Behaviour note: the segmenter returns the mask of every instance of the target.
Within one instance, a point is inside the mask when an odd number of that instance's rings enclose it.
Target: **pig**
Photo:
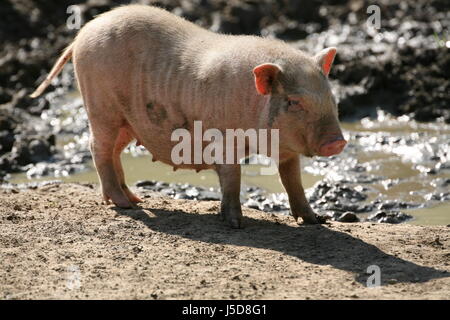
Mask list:
[[[31,96],[36,97],[42,93],[68,60],[72,59],[77,80],[90,123],[90,148],[99,178],[104,201],[122,208],[130,208],[142,200],[126,186],[120,154],[133,139],[150,151],[155,159],[178,168],[213,169],[217,172],[222,194],[220,216],[233,228],[242,228],[242,214],[240,200],[241,171],[239,162],[232,164],[173,164],[171,152],[175,142],[171,141],[171,133],[178,128],[192,129],[194,121],[202,121],[203,128],[216,128],[222,132],[228,129],[279,129],[279,155],[278,168],[281,181],[288,194],[291,212],[297,222],[300,216],[305,224],[320,223],[319,216],[314,213],[305,196],[301,181],[299,156],[330,156],[339,154],[346,144],[339,125],[337,106],[330,87],[328,77],[336,52],[336,48],[327,48],[311,56],[281,41],[255,36],[237,36],[214,33],[160,8],[141,5],[126,5],[100,15],[86,24],[59,58],[44,81]]]

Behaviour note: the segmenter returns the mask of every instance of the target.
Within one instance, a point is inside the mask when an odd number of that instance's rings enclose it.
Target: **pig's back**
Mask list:
[[[178,45],[182,45],[186,39],[194,34],[208,32],[189,22],[166,11],[155,7],[139,5],[129,5],[112,10],[99,16],[86,24],[80,31],[75,40],[74,59],[81,63],[84,61],[95,60],[97,64],[104,65],[110,62],[117,66],[128,63],[126,58],[135,63],[140,60],[132,60],[150,52],[156,54],[160,51],[165,53],[165,57],[169,60],[171,52],[176,52]],[[116,60],[122,57],[126,60]]]
[[[130,5],[115,9],[100,16],[86,24],[80,31],[74,42],[73,59],[78,79],[82,82],[83,78],[90,78],[89,82],[93,82],[98,86],[117,92],[123,100],[132,94],[148,94],[151,98],[167,102],[175,102],[177,97],[176,90],[177,84],[180,80],[180,73],[183,69],[182,64],[186,64],[183,55],[192,38],[207,38],[214,34],[166,11],[155,7],[138,5]],[[141,92],[135,92],[137,82],[141,88]]]

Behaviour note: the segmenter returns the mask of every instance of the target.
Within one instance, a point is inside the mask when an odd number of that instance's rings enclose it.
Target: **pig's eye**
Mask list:
[[[304,109],[303,108],[301,101],[297,100],[289,99],[288,102],[288,106],[293,107],[300,108]]]

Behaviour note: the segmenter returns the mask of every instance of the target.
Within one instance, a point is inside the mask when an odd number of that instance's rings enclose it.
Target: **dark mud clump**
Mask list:
[[[380,211],[370,215],[366,220],[381,223],[390,223],[394,224],[403,222],[412,219],[412,216],[408,214],[401,212],[395,212],[387,213],[384,211]]]
[[[52,159],[54,153],[55,137],[48,128],[45,123],[36,121],[30,121],[30,115],[19,109],[14,110],[9,113],[4,110],[0,109],[0,173],[13,172],[19,172],[25,165],[48,161]]]

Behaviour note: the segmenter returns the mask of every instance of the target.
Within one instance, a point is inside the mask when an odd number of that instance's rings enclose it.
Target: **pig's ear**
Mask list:
[[[255,80],[255,84],[257,92],[262,95],[266,95],[271,94],[274,88],[274,83],[277,78],[278,74],[282,71],[280,66],[276,64],[269,63],[265,63],[255,67],[253,70]]]
[[[314,56],[314,59],[321,69],[325,76],[328,76],[329,73],[336,54],[337,49],[334,47],[330,47],[325,49],[324,49]]]

